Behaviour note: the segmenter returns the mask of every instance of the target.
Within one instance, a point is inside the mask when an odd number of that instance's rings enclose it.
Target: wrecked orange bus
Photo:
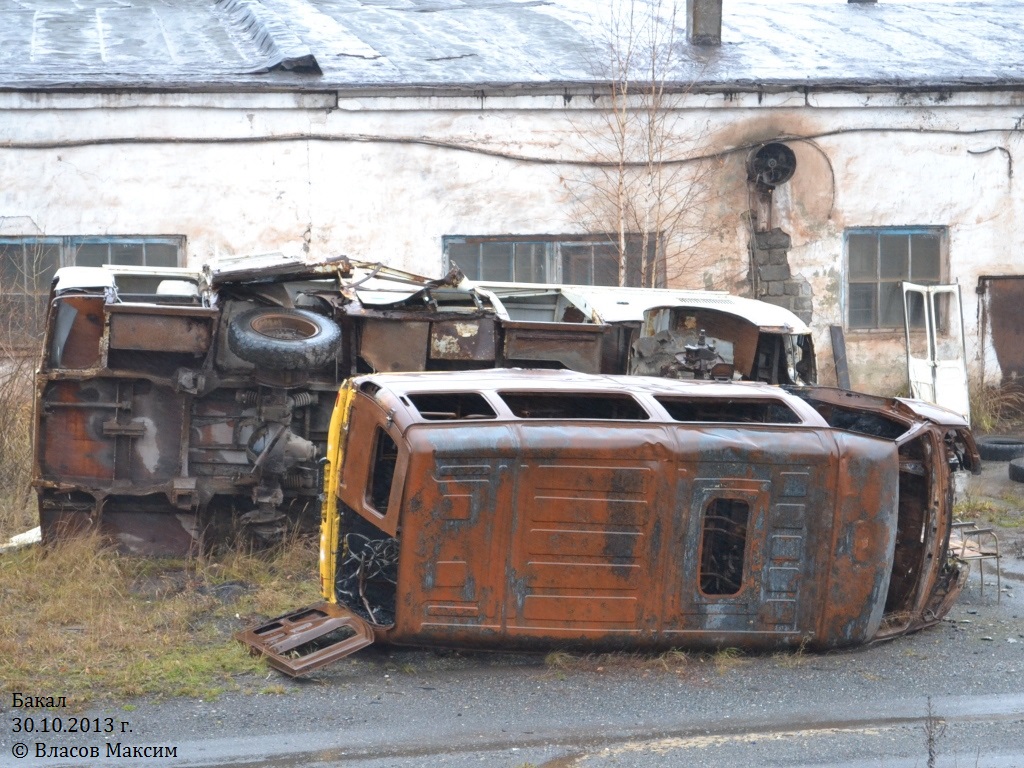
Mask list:
[[[500,369],[488,371],[367,375],[353,379],[340,390],[328,436],[322,520],[320,572],[325,603],[277,618],[238,636],[288,675],[302,675],[373,642],[477,648],[718,648],[840,647],[892,637],[932,624],[944,615],[961,588],[962,571],[948,555],[954,471],[980,467],[974,440],[961,416],[931,405],[819,387],[782,388],[755,382],[707,381]]]

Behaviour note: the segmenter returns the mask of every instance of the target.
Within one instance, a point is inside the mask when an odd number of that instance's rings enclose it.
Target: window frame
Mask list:
[[[617,237],[613,234],[560,235],[538,234],[534,235],[496,235],[492,236],[448,235],[442,237],[444,267],[446,271],[457,265],[471,279],[481,282],[508,282],[546,284],[563,284],[615,286],[618,282],[617,256],[613,259],[614,275],[612,282],[595,282],[599,275],[599,265],[595,248],[602,246],[618,251]],[[484,277],[485,246],[511,246],[511,251],[507,258],[509,278],[501,279]],[[589,264],[585,268],[589,282],[568,282],[566,273],[570,252],[590,246]],[[666,287],[666,270],[659,236],[653,232],[648,238],[648,249],[653,251],[656,273],[653,287]],[[635,249],[631,253],[627,242],[627,259],[633,264],[627,271],[627,285],[639,287],[638,263],[642,237],[639,233],[627,236]],[[453,256],[451,252],[453,246],[477,245],[476,264],[463,263],[464,257]],[[531,263],[530,275],[520,276],[516,270],[521,256],[524,262],[528,255]],[[543,250],[542,254],[528,254],[525,248],[519,254],[517,246],[540,246]],[[535,279],[542,268],[544,279]],[[609,275],[609,271],[601,270],[604,274]]]
[[[5,266],[8,249],[21,249],[20,264],[12,264],[9,274],[15,275],[15,280],[0,279],[0,320],[3,325],[3,339],[15,348],[27,347],[41,339],[45,323],[46,307],[53,275],[61,267],[62,253],[62,238],[41,236],[23,237],[5,237],[0,237],[0,278],[8,276],[8,270]],[[56,257],[53,264],[39,264],[30,268],[28,262],[30,249],[55,249]],[[30,270],[33,285],[29,285]]]
[[[364,489],[364,506],[381,519],[387,518],[391,510],[391,499],[394,493],[396,478],[401,477],[398,472],[402,456],[398,444],[384,425],[376,424],[374,431],[374,435],[368,463],[367,479]],[[386,489],[378,487],[378,483],[386,485]],[[393,458],[388,447],[393,448]]]
[[[183,266],[185,250],[185,236],[157,235],[120,235],[116,236],[73,236],[65,238],[67,251],[65,255],[71,265],[79,265],[79,252],[83,247],[106,245],[108,257],[103,263],[108,265],[148,268],[179,268]],[[143,253],[143,264],[125,264],[124,262],[111,260],[113,246],[140,246],[144,249],[148,246],[171,246],[177,249],[175,265],[164,264],[154,265],[147,263]]]
[[[852,227],[845,230],[843,238],[844,268],[844,286],[843,324],[847,331],[857,333],[883,333],[902,332],[904,328],[903,294],[899,287],[901,282],[911,282],[926,285],[942,285],[948,280],[948,228],[944,226],[923,226],[872,227]],[[851,246],[851,237],[870,236],[875,238],[874,279],[853,276]],[[914,261],[914,236],[936,238],[938,247],[937,277],[915,275],[913,271]],[[883,274],[883,237],[906,237],[907,244],[905,255],[906,263],[901,276],[890,278]],[[854,323],[852,317],[854,310],[853,286],[874,285],[871,324]],[[882,288],[890,285],[899,298],[898,311],[893,325],[882,325],[883,303]],[[911,326],[911,332],[919,330],[916,323]]]
[[[14,324],[9,321],[4,333],[12,345],[19,347],[34,345],[42,337],[45,320],[45,303],[48,298],[53,274],[59,269],[70,266],[76,266],[81,247],[107,245],[107,264],[121,264],[112,260],[112,247],[119,245],[143,247],[143,265],[127,265],[147,269],[154,268],[145,263],[145,248],[152,245],[176,248],[174,268],[182,267],[186,259],[186,235],[81,235],[65,236],[40,234],[36,235],[0,235],[0,250],[19,246],[22,250],[22,274],[26,275],[25,260],[26,249],[36,247],[56,248],[55,263],[39,270],[36,276],[47,276],[42,282],[37,282],[30,288],[25,280],[13,288],[8,284],[0,285],[0,305],[17,300],[25,306],[30,299],[44,304],[23,328],[14,331]],[[161,264],[158,268],[172,268]]]
[[[750,499],[725,495],[714,495],[704,504],[700,518],[700,537],[697,586],[702,597],[715,599],[735,598],[743,592],[749,569],[750,532],[754,517],[754,508]],[[722,554],[723,549],[731,566],[739,565],[738,581],[730,592],[720,586],[712,590],[710,585],[727,580],[730,575],[728,571],[716,566],[716,561],[712,557],[713,551]],[[739,546],[726,542],[730,538],[741,540]],[[742,518],[733,514],[742,506]],[[741,534],[736,533],[741,528]],[[727,505],[726,509],[719,508]]]

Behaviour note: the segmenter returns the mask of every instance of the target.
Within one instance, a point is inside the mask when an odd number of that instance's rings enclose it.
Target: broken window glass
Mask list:
[[[750,508],[746,500],[715,498],[705,508],[700,560],[700,591],[707,595],[736,595],[740,590],[743,583],[745,554]]]

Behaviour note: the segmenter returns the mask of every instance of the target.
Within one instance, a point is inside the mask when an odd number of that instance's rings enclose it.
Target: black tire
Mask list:
[[[274,370],[305,371],[321,368],[335,357],[340,343],[341,331],[338,325],[331,319],[307,310],[263,307],[244,311],[230,320],[228,328],[228,343],[232,352],[245,361]]]
[[[1009,477],[1012,481],[1024,483],[1024,458],[1018,458],[1010,461],[1008,468]]]
[[[980,456],[983,460],[996,461],[1008,461],[1019,458],[1024,457],[1024,438],[1018,437],[994,436],[984,436],[975,438]]]

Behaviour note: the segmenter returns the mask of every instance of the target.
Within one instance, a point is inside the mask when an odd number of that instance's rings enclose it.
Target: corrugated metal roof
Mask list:
[[[418,86],[439,88],[587,83],[595,80],[594,44],[603,37],[602,24],[590,11],[603,4],[588,0],[221,0],[179,0],[171,5],[161,0],[0,0],[0,89],[123,88],[223,89],[227,88],[370,89]],[[970,3],[902,1],[871,3],[804,2],[783,4],[746,0],[725,0],[722,46],[707,48],[683,45],[676,81],[701,87],[821,86],[842,87],[958,87],[1024,84],[1024,4],[1017,0]]]

